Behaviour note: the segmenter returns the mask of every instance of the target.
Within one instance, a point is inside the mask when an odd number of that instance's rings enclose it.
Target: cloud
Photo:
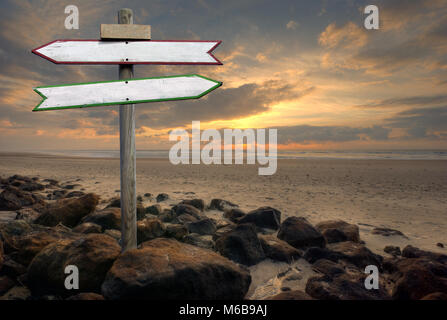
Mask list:
[[[324,47],[329,49],[336,48],[342,48],[346,49],[359,48],[365,46],[368,40],[367,31],[352,22],[349,22],[344,25],[340,27],[337,27],[336,23],[332,23],[326,27],[326,29],[320,34],[319,39],[319,44]]]
[[[286,25],[286,29],[289,30],[295,30],[297,29],[299,25],[300,24],[293,20],[290,20]]]
[[[435,95],[431,96],[416,96],[396,98],[381,100],[362,105],[356,107],[363,108],[382,108],[391,107],[414,106],[419,106],[440,104],[447,103],[447,95]]]

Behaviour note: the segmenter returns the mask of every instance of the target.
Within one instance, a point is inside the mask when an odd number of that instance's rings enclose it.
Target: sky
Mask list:
[[[191,128],[191,121],[201,121],[201,129],[246,128],[274,128],[278,130],[278,148],[291,150],[430,149],[447,149],[447,0],[441,0],[358,0],[225,0],[131,0],[121,1],[1,0],[0,9],[0,151],[77,150],[119,150],[119,130],[118,107],[112,106],[40,112],[31,112],[41,99],[31,88],[38,86],[114,80],[118,79],[118,66],[56,65],[31,53],[32,49],[57,39],[99,39],[100,23],[117,23],[117,10],[130,7],[134,12],[134,23],[151,25],[153,40],[223,40],[213,54],[223,62],[223,66],[135,66],[135,78],[196,73],[223,82],[223,86],[198,100],[137,104],[136,109],[136,149],[167,149],[172,145],[167,134],[174,128]],[[364,26],[364,7],[372,4],[379,8],[380,30],[367,30]],[[65,30],[66,5],[76,5],[79,10],[79,30]]]

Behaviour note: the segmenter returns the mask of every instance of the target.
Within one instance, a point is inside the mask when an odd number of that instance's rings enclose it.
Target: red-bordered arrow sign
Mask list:
[[[35,49],[31,52],[57,64],[147,64],[170,65],[221,65],[222,63],[211,53],[222,41],[191,40],[159,40],[137,41],[114,41],[92,40],[56,40]]]

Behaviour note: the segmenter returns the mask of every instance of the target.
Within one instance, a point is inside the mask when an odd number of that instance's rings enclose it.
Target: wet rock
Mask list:
[[[158,219],[143,219],[145,220],[138,221],[137,224],[137,235],[138,243],[140,243],[160,237],[164,235],[165,231],[165,227],[162,222]]]
[[[312,264],[321,259],[326,259],[335,262],[342,258],[341,254],[330,250],[326,248],[315,247],[311,247],[306,250],[304,255],[303,258],[307,261]]]
[[[229,201],[221,199],[212,199],[211,204],[210,202],[209,209],[212,210],[218,210],[223,211],[228,210],[234,208],[238,208],[239,206]]]
[[[155,204],[150,206],[145,209],[145,213],[148,214],[157,215],[157,216],[161,214],[162,213],[162,209],[160,205],[159,204]]]
[[[215,224],[211,219],[207,218],[198,221],[186,223],[186,227],[187,227],[189,233],[196,233],[202,235],[213,235],[216,231],[217,229]]]
[[[67,265],[74,265],[78,267],[79,271],[79,290],[82,292],[98,292],[106,274],[120,253],[121,249],[114,239],[108,236],[101,234],[89,234],[83,238],[76,240],[62,240],[49,245],[40,252],[33,260],[28,269],[28,284],[32,291],[37,294],[48,293],[57,293],[65,296],[71,292],[66,290],[64,284],[66,276],[64,270]]]
[[[205,202],[201,199],[193,199],[189,200],[184,200],[179,203],[181,204],[185,204],[190,205],[196,208],[201,211],[204,211],[205,207]]]
[[[82,223],[88,222],[97,224],[101,226],[102,230],[111,229],[121,230],[121,212],[120,208],[110,207],[90,214],[86,216],[82,219]]]
[[[251,280],[250,273],[223,257],[211,251],[182,243],[172,239],[159,238],[142,244],[142,248],[129,250],[124,253],[117,259],[108,273],[105,281],[102,286],[102,293],[108,299],[156,299],[160,300],[171,299],[206,300],[217,300],[221,299],[238,300],[243,299],[248,290]]]
[[[29,300],[31,296],[31,294],[30,290],[25,287],[19,286],[15,286],[2,296],[1,295],[0,300]]]
[[[101,233],[102,231],[102,227],[99,225],[94,223],[88,222],[87,222],[79,225],[74,228],[73,227],[73,232],[85,234],[94,233]]]
[[[32,208],[23,208],[16,211],[16,215],[15,219],[18,220],[23,220],[29,223],[31,223],[41,214]]]
[[[212,250],[215,248],[215,244],[213,240],[212,241],[212,236],[208,235],[201,235],[196,233],[192,233],[187,235],[183,238],[183,242],[206,249],[208,249]]]
[[[404,300],[416,300],[421,299],[430,294],[439,292],[447,294],[447,266],[437,261],[425,257],[421,258],[416,258],[402,259],[398,261],[395,266],[397,270],[392,276],[395,281],[395,285],[392,291],[392,295],[393,299]]]
[[[255,227],[251,224],[240,224],[235,229],[224,234],[216,240],[216,248],[220,253],[222,255],[236,262],[249,266],[253,265],[266,258],[259,239],[257,235]]]
[[[171,220],[175,223],[183,224],[186,225],[186,224],[199,221],[199,219],[191,215],[187,214],[182,214]]]
[[[0,296],[4,295],[7,292],[16,285],[16,282],[11,278],[7,276],[0,276]]]
[[[296,248],[315,247],[325,247],[326,241],[322,234],[311,225],[305,218],[301,217],[289,217],[281,224],[280,229],[278,233],[278,238],[285,241],[291,245]]]
[[[325,238],[327,243],[331,243],[347,241],[358,242],[360,241],[359,229],[357,225],[351,224],[341,220],[330,220],[328,221],[324,221],[317,224],[315,228],[322,233]]]
[[[81,293],[71,296],[65,300],[80,301],[94,301],[105,300],[103,296],[99,294],[90,292],[91,293]]]
[[[60,223],[69,227],[74,227],[80,222],[82,218],[94,211],[99,201],[99,196],[91,193],[79,198],[75,198],[58,200],[55,204],[51,204],[45,207],[43,211],[34,222],[34,223],[47,226],[55,226]]]
[[[264,252],[266,257],[271,259],[275,261],[281,261],[291,263],[301,257],[301,252],[284,241],[283,241],[272,235],[259,235],[259,239]]]
[[[224,217],[235,223],[241,218],[245,216],[247,214],[241,210],[237,208],[233,208],[231,209],[225,210],[224,215]]]
[[[292,290],[294,291],[290,291],[282,292],[274,296],[266,298],[265,300],[313,300],[313,298],[308,295],[308,294],[300,290]]]
[[[386,246],[383,251],[393,256],[400,256],[402,254],[401,251],[400,247],[396,246]]]
[[[233,224],[230,224],[223,227],[217,229],[217,230],[213,236],[213,240],[215,241],[219,238],[226,233],[227,233],[234,230],[235,229],[237,225]]]
[[[328,276],[332,278],[344,273],[345,271],[343,266],[335,262],[325,259],[320,259],[314,263],[312,267],[313,270]]]
[[[165,234],[164,236],[169,238],[173,238],[177,240],[182,240],[188,233],[187,227],[181,224],[176,224],[166,223],[165,225],[166,231],[165,229]]]
[[[156,200],[157,202],[161,202],[165,201],[169,199],[169,195],[165,193],[161,193],[157,195]]]
[[[406,258],[425,258],[436,261],[442,263],[447,264],[447,255],[431,252],[422,250],[418,248],[414,247],[410,245],[408,245],[403,249],[402,254],[402,256]]]
[[[340,255],[340,259],[347,261],[362,269],[369,265],[374,265],[381,269],[383,258],[379,255],[375,254],[363,245],[361,244],[349,241],[329,244],[327,248],[333,252]]]
[[[401,231],[393,229],[381,227],[377,227],[372,230],[372,234],[374,234],[388,237],[389,236],[402,236],[406,238],[407,238]]]
[[[0,194],[0,210],[9,211],[19,210],[23,207],[28,206],[32,206],[38,204],[44,205],[44,201],[38,196],[29,192],[21,190],[15,187],[11,186],[7,186]]]
[[[202,219],[204,217],[198,209],[190,205],[186,204],[181,204],[174,206],[172,209],[173,212],[178,216],[185,214],[192,216],[198,220]]]
[[[255,210],[251,211],[244,216],[238,219],[238,223],[252,223],[260,228],[266,228],[275,230],[279,229],[280,225],[281,216],[281,212],[273,208],[269,207],[262,207]]]

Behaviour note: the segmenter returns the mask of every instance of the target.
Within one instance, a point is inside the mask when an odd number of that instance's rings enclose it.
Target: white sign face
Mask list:
[[[171,64],[216,65],[223,64],[210,53],[222,42],[220,41],[172,41],[168,40],[164,41],[159,40],[137,41],[112,41],[90,40],[56,40],[33,50],[32,52],[48,60],[58,64],[160,64],[167,65]]]
[[[99,82],[40,87],[34,89],[43,99],[38,106],[35,107],[33,111],[38,111],[60,109],[89,107],[122,104],[130,104],[176,100],[197,99],[203,96],[222,85],[222,83],[199,75],[183,75],[179,76],[111,81],[107,82]]]

